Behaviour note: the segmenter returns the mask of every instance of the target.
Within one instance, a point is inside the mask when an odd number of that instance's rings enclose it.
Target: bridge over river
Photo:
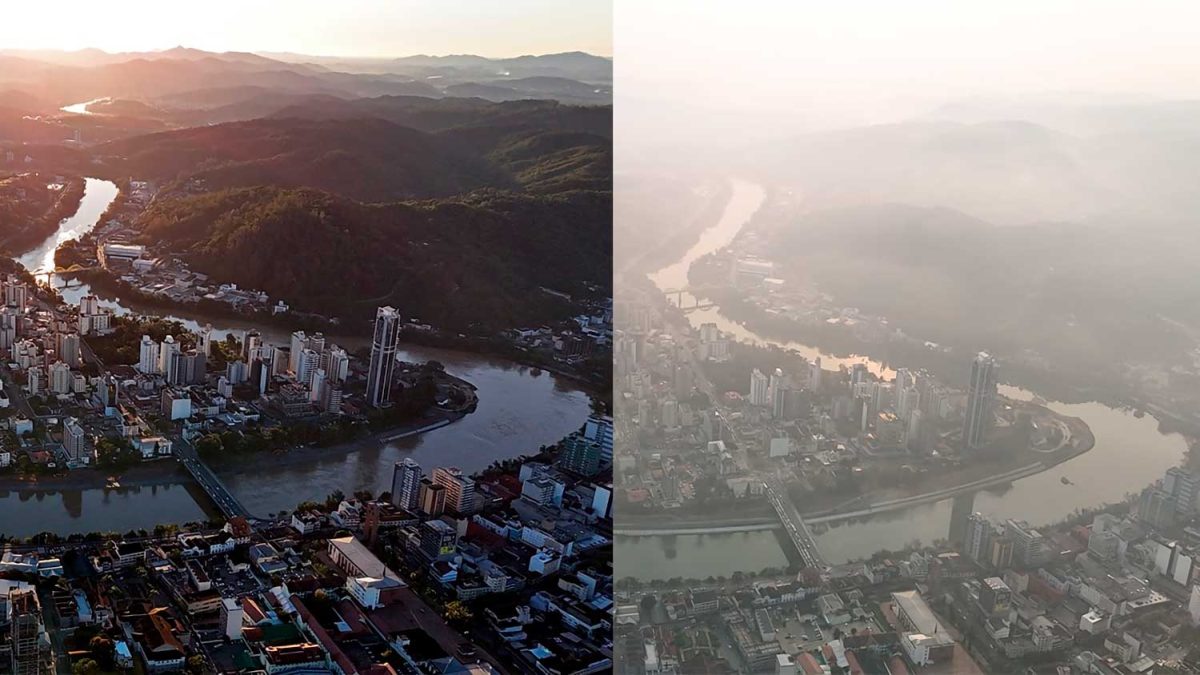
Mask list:
[[[806,567],[822,569],[827,567],[827,563],[819,551],[814,537],[805,520],[789,496],[785,486],[777,477],[764,478],[767,497],[776,513],[776,518],[749,519],[733,523],[710,522],[685,523],[620,527],[615,528],[614,534],[621,536],[660,536],[717,534],[784,529]]]
[[[764,481],[768,499],[774,508],[787,534],[799,553],[805,565],[811,568],[825,568],[826,564],[817,547],[815,539],[796,506],[789,496],[785,486],[778,478],[770,477]]]
[[[229,518],[240,516],[249,519],[254,518],[215,473],[199,456],[195,449],[190,446],[177,441],[173,446],[173,453],[197,483],[206,493],[225,517]]]

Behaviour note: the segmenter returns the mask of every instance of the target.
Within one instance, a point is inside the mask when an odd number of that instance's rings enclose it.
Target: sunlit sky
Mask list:
[[[824,128],[901,119],[956,97],[1054,92],[1131,93],[1162,97],[1200,97],[1200,3],[1188,0],[1113,1],[1017,0],[966,2],[959,0],[845,0],[840,2],[749,0],[718,2],[617,0],[614,25],[617,129],[620,142],[623,120],[644,126],[655,123],[650,111],[686,104],[696,109],[689,123],[704,123],[704,111],[733,118],[743,114],[784,118],[795,126]],[[678,111],[649,133],[665,134],[680,131]]]
[[[604,56],[611,55],[612,8],[610,0],[205,0],[199,3],[156,0],[55,0],[47,2],[17,0],[0,3],[0,25],[4,25],[0,48],[76,50],[93,46],[111,52],[167,49],[179,45],[214,51],[287,51],[313,55],[394,57],[415,54],[472,54],[499,57],[580,50]]]

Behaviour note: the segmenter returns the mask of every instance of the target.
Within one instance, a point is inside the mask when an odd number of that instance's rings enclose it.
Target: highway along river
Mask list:
[[[959,510],[978,510],[994,520],[1022,518],[1036,525],[1060,521],[1077,511],[1123,500],[1128,493],[1137,492],[1180,462],[1188,446],[1181,435],[1159,433],[1157,421],[1149,414],[1139,419],[1131,412],[1096,403],[1071,404],[1049,401],[1046,406],[1061,414],[1085,420],[1097,439],[1093,450],[1042,473],[1019,480],[1004,489],[983,491],[959,500]],[[622,570],[636,570],[644,578],[728,576],[735,571],[748,571],[781,566],[782,553],[777,535],[769,530],[736,534],[620,537]],[[947,500],[852,521],[833,524],[816,538],[822,554],[831,564],[864,558],[880,550],[899,550],[914,542],[928,543],[948,538],[954,499]],[[728,245],[766,200],[766,190],[755,184],[734,179],[732,196],[717,224],[700,235],[699,242],[678,261],[650,276],[663,289],[686,287],[687,266],[699,257]],[[802,343],[770,340],[722,315],[718,309],[689,312],[688,317],[695,326],[711,321],[740,340],[774,344],[796,350],[811,359],[819,355],[826,370],[856,362],[867,363],[871,371],[891,378],[889,366],[861,355],[832,355]],[[1033,392],[1002,385],[1000,393],[1016,399],[1033,399]],[[703,564],[687,560],[699,556],[704,559]]]
[[[215,467],[223,480],[251,512],[259,516],[292,508],[302,500],[322,498],[337,489],[349,494],[358,489],[389,490],[393,463],[410,456],[429,470],[438,465],[457,465],[469,472],[483,468],[495,460],[532,452],[579,428],[590,411],[589,396],[568,381],[505,360],[452,351],[413,346],[402,349],[401,358],[412,361],[439,360],[452,373],[478,386],[478,411],[449,426],[382,446],[300,463],[283,462],[268,473],[235,465]],[[0,532],[21,537],[47,530],[61,534],[150,528],[157,524],[201,519],[210,514],[208,500],[184,475],[173,475],[148,481],[132,481],[117,489],[96,488],[39,490],[16,486],[9,480],[0,483]],[[53,270],[53,252],[60,242],[88,232],[118,192],[114,184],[89,178],[83,200],[75,216],[64,220],[57,233],[18,260],[33,272]],[[268,343],[288,344],[287,330],[228,319],[167,312],[123,304],[120,299],[100,294],[102,303],[120,313],[134,312],[172,316],[193,327],[211,322],[218,337],[256,327]],[[69,303],[92,291],[85,285],[60,289]],[[330,340],[353,349],[365,342],[329,336]]]

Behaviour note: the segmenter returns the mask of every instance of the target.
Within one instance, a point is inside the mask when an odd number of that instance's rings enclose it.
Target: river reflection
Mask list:
[[[411,457],[428,470],[435,466],[458,466],[469,472],[484,468],[494,460],[535,452],[540,445],[554,442],[581,426],[590,408],[588,396],[548,374],[536,375],[528,368],[460,355],[451,362],[443,361],[450,371],[477,385],[480,401],[477,411],[451,426],[383,446],[331,457],[313,464],[280,467],[266,481],[261,475],[217,468],[225,482],[252,512],[260,515],[296,506],[299,489],[306,498],[323,497],[338,488],[348,494],[357,489],[389,490],[393,464],[404,457]],[[455,356],[447,352],[424,352],[423,357]]]
[[[204,496],[190,485],[174,483],[114,489],[54,490],[0,490],[0,533],[9,536],[25,537],[42,532],[52,532],[63,535],[96,531],[127,531],[133,529],[149,529],[160,523],[181,523],[206,520],[210,516],[197,500]]]
[[[113,182],[92,178],[86,178],[84,193],[79,206],[73,215],[61,221],[56,232],[36,247],[18,258],[18,262],[33,274],[40,275],[52,272],[55,268],[54,256],[57,247],[66,241],[76,239],[91,231],[101,216],[118,194],[118,187]]]

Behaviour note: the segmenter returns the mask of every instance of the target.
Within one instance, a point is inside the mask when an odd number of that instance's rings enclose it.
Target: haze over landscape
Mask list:
[[[0,598],[0,673],[233,673],[749,675],[1200,675],[1200,26],[1200,4],[1178,0],[735,2],[570,0],[214,0],[204,3],[67,0],[0,6]]]
[[[1186,5],[1165,1],[1133,16],[1118,3],[1099,3],[1081,17],[1068,11],[1072,3],[1009,3],[982,13],[958,3],[924,2],[902,10],[885,3],[853,3],[845,7],[776,8],[777,21],[759,24],[753,11],[731,15],[661,3],[618,32],[620,47],[647,57],[623,64],[617,110],[618,181],[638,182],[640,170],[662,174],[717,166],[792,196],[763,223],[759,252],[799,256],[796,281],[818,277],[844,303],[884,314],[896,325],[939,343],[967,330],[980,331],[964,342],[982,341],[990,333],[1014,350],[1057,351],[1064,358],[1089,359],[1087,369],[1116,369],[1151,358],[1162,369],[1189,362],[1199,321],[1196,284],[1186,283],[1188,261],[1200,253],[1191,218],[1199,206],[1191,179],[1200,169],[1193,149],[1200,140],[1200,96]],[[855,263],[837,257],[827,246],[843,246]],[[864,264],[859,274],[845,264]],[[1007,38],[1019,31],[1019,46]]]
[[[1200,242],[1195,223],[1200,130],[1196,6],[1183,2],[1011,3],[746,3],[730,8],[671,1],[616,16],[615,183],[617,586],[639,601],[640,634],[696,672],[726,664],[740,672],[1038,672],[1200,667],[1200,581],[1195,573],[1200,449]],[[1116,657],[1100,638],[1145,640],[1135,653]],[[630,640],[621,659],[649,657],[649,646]],[[1166,624],[1179,631],[1169,641],[1150,637]]]

